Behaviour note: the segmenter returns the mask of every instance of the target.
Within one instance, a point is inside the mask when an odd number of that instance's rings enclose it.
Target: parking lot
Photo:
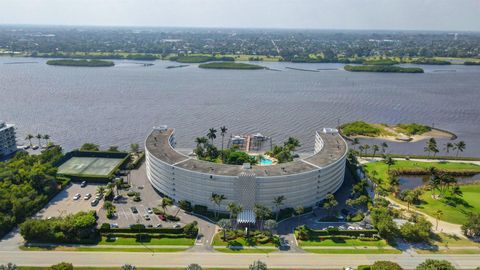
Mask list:
[[[129,190],[120,190],[119,192],[122,196],[120,200],[113,202],[116,207],[116,216],[110,219],[106,218],[106,211],[103,209],[99,209],[98,215],[99,217],[98,224],[107,223],[114,224],[121,228],[126,228],[133,224],[143,224],[146,226],[159,227],[173,227],[177,224],[181,226],[192,221],[191,219],[180,213],[181,220],[177,222],[169,221],[163,221],[155,214],[147,211],[148,208],[162,208],[158,205],[161,203],[161,196],[155,191],[146,178],[144,166],[141,168],[136,170],[132,170],[129,177],[131,186]],[[134,202],[132,197],[127,196],[128,191],[134,191],[140,193],[141,201],[139,202]],[[176,206],[169,206],[166,213],[174,216],[178,209]],[[137,208],[138,213],[133,213],[132,208],[133,207]],[[148,221],[146,215],[148,215]]]
[[[54,217],[63,216],[81,211],[97,210],[101,207],[101,203],[94,207],[92,207],[90,203],[94,199],[98,184],[89,184],[85,187],[82,188],[79,183],[72,183],[72,184],[60,192],[42,209],[34,216],[37,218],[46,219],[49,217]],[[84,196],[89,192],[93,197],[85,201]],[[78,200],[74,200],[74,196],[78,193],[82,196]]]

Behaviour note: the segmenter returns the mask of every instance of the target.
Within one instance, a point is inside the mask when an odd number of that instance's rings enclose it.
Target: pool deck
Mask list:
[[[244,170],[241,165],[220,164],[199,160],[182,154],[176,151],[169,143],[169,138],[175,132],[171,127],[164,131],[156,130],[152,131],[146,140],[146,147],[151,154],[160,160],[175,167],[207,174],[237,177]],[[252,166],[252,171],[258,177],[284,176],[308,172],[320,169],[329,165],[339,160],[346,154],[347,148],[346,143],[339,134],[327,134],[318,132],[324,142],[324,146],[321,151],[311,156],[304,159],[297,159],[291,162],[267,166],[255,165]]]

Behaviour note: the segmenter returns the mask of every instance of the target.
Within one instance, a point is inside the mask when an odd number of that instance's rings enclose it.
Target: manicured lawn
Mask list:
[[[416,250],[417,253],[422,254],[480,254],[480,249],[444,249],[440,250]]]
[[[400,169],[419,170],[427,170],[432,167],[436,168],[443,171],[453,171],[457,172],[466,171],[478,171],[480,174],[480,166],[478,165],[466,162],[465,163],[451,162],[424,162],[404,160],[395,160],[395,165],[390,166],[390,170]],[[389,184],[388,183],[388,166],[382,161],[378,161],[374,162],[370,162],[364,165],[364,168],[366,172],[371,178],[375,178],[380,180],[383,187],[387,188]]]
[[[213,245],[214,246],[267,246],[274,247],[274,244],[272,243],[261,244],[257,243],[253,243],[242,237],[237,238],[233,240],[226,242],[221,239],[223,235],[222,233],[218,233],[214,236]]]
[[[215,250],[220,252],[227,253],[232,253],[236,254],[237,253],[265,253],[263,254],[270,253],[276,251],[278,251],[278,249],[257,249],[253,248],[249,249],[239,249],[221,248],[215,248]]]
[[[136,248],[134,247],[130,248],[98,247],[40,247],[29,247],[21,246],[20,249],[24,251],[63,251],[96,252],[148,252],[146,253],[153,252],[179,252],[187,250],[189,248],[167,248],[169,247],[161,248],[156,248],[140,247]]]
[[[385,240],[373,241],[363,241],[356,239],[325,239],[327,240],[319,241],[304,241],[300,240],[298,241],[300,246],[304,247],[313,246],[333,246],[331,247],[340,246],[369,246],[384,247],[388,246],[388,245]]]
[[[109,241],[106,237],[102,237],[102,241],[99,242],[98,245],[179,245],[190,246],[194,244],[194,239],[188,238],[152,238],[147,241],[143,242],[139,242],[136,238],[117,238],[113,241]]]
[[[437,236],[434,240],[432,244],[440,247],[453,247],[457,246],[466,247],[472,246],[473,247],[480,247],[480,244],[469,240],[469,239],[462,238],[455,235],[449,235],[444,233],[440,233],[435,236]]]
[[[414,206],[417,209],[433,217],[438,210],[442,210],[443,214],[440,219],[451,223],[462,224],[467,220],[468,213],[473,212],[480,212],[480,184],[473,184],[471,185],[461,185],[460,188],[463,192],[463,196],[453,198],[446,196],[446,198],[438,199],[433,199],[430,191],[427,191],[421,196],[422,204]]]
[[[311,253],[324,254],[401,254],[401,251],[394,249],[303,249],[306,251]]]

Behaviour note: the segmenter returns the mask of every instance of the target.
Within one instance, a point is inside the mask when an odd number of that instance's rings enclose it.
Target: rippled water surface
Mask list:
[[[88,68],[48,66],[43,59],[1,57],[0,62],[0,119],[17,124],[17,132],[21,138],[30,133],[47,133],[67,149],[78,147],[84,142],[95,142],[105,147],[113,144],[126,147],[133,142],[142,143],[152,126],[165,124],[176,128],[178,147],[192,147],[194,137],[204,134],[208,128],[226,125],[232,133],[260,132],[271,137],[277,143],[289,136],[299,137],[304,151],[312,151],[315,130],[335,126],[340,122],[359,120],[386,123],[409,122],[420,122],[452,131],[467,143],[465,154],[479,156],[480,144],[480,88],[479,84],[480,67],[454,66],[425,66],[426,74],[351,73],[339,70],[324,70],[317,72],[306,72],[286,68],[322,69],[341,68],[341,64],[317,64],[261,63],[281,71],[204,70],[194,65],[184,68],[165,69],[173,63],[166,61],[156,61],[154,66],[146,67],[129,61],[116,61],[116,66],[108,68]],[[390,151],[404,153],[411,151],[422,152],[424,142],[391,144]],[[6,64],[12,62],[32,62],[38,63]]]

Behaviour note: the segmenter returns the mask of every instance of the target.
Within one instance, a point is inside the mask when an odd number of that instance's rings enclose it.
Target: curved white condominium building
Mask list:
[[[170,197],[176,201],[186,200],[195,205],[204,205],[211,209],[218,207],[210,201],[212,193],[225,195],[227,199],[222,204],[221,209],[226,212],[226,206],[231,200],[243,206],[243,210],[253,209],[254,204],[260,204],[273,209],[273,203],[274,197],[285,196],[284,207],[314,206],[324,198],[326,194],[335,192],[342,184],[344,179],[347,145],[343,138],[333,129],[325,129],[315,134],[315,141],[314,154],[306,158],[298,159],[291,162],[265,166],[250,166],[219,164],[200,160],[180,153],[174,149],[175,145],[174,129],[164,127],[154,129],[146,140],[146,174],[153,187],[161,193]]]

